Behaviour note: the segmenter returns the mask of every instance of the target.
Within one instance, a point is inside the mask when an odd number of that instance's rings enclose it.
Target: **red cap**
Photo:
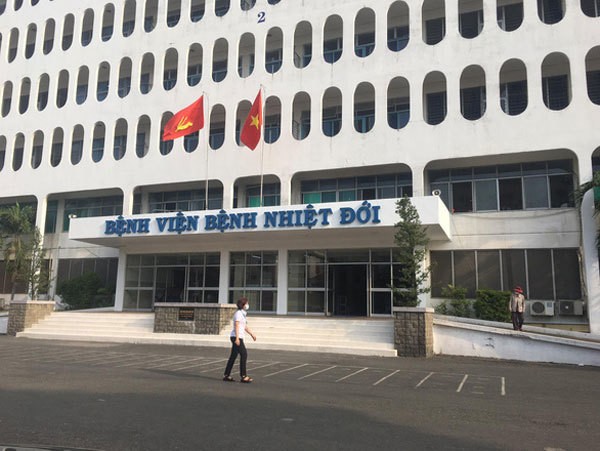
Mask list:
[[[516,286],[514,289],[515,292],[520,293],[522,294],[523,292],[523,290],[520,286]]]

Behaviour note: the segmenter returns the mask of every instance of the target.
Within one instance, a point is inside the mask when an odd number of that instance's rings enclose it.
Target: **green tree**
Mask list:
[[[412,307],[419,305],[419,294],[429,293],[430,289],[427,284],[431,267],[424,265],[427,253],[427,246],[429,242],[425,228],[422,226],[418,212],[407,196],[397,200],[396,211],[401,220],[395,224],[396,233],[394,238],[396,246],[395,257],[401,268],[398,280],[394,282],[392,288],[394,296],[394,305]]]
[[[29,264],[29,246],[28,239],[34,231],[34,226],[32,221],[33,211],[30,206],[21,207],[18,203],[13,206],[0,210],[0,233],[2,236],[3,248],[2,246],[3,256],[6,263],[6,270],[9,276],[11,284],[11,300],[13,300],[16,290],[17,282],[23,282],[23,276],[25,269]]]

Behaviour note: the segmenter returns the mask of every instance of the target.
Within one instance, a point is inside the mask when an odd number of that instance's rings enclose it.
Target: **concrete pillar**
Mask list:
[[[126,275],[126,261],[127,253],[124,248],[120,248],[119,251],[118,262],[117,277],[115,293],[115,302],[114,311],[123,311],[124,303],[124,295]]]
[[[276,313],[279,315],[287,315],[287,302],[288,280],[288,249],[279,249],[278,254],[278,273],[277,278],[278,282],[277,297],[277,302]]]
[[[414,308],[396,307],[393,310],[394,322],[394,342],[399,357],[429,357],[433,356],[433,314],[434,310],[431,308]]]
[[[589,190],[584,196],[581,207],[582,235],[582,266],[584,283],[587,288],[587,308],[590,327],[590,332],[594,334],[600,334],[600,275],[598,251],[596,245],[596,238],[598,229],[598,225],[594,215],[594,194],[593,190]]]
[[[230,263],[230,252],[227,250],[222,250],[220,254],[220,264],[219,287],[219,293],[218,300],[219,304],[227,304],[229,297],[229,285]]]

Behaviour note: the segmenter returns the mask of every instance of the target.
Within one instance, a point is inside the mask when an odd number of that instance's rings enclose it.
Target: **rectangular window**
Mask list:
[[[440,92],[436,93],[430,93],[426,95],[427,113],[427,123],[431,125],[436,125],[442,122],[445,118],[447,112],[446,97],[446,92]]]
[[[135,21],[133,20],[129,20],[131,21],[126,21],[123,23],[123,27],[122,32],[124,37],[127,37],[133,34],[134,29],[135,25]]]
[[[88,86],[87,84],[83,85],[78,85],[76,91],[76,100],[77,104],[82,104],[86,99],[87,98]]]
[[[355,105],[355,129],[361,133],[365,133],[372,129],[375,121],[375,117],[374,104],[370,103],[364,103]]]
[[[108,80],[104,81],[99,80],[97,84],[97,99],[99,100],[103,100],[107,97],[109,89],[109,84]]]
[[[467,297],[474,298],[476,290],[475,251],[454,251],[454,282],[455,286],[462,287],[467,289]]]
[[[401,129],[407,125],[410,117],[410,106],[408,98],[398,98],[396,99],[390,99],[388,102],[388,124],[391,128],[396,129]]]
[[[213,79],[215,82],[219,82],[225,79],[225,78],[227,74],[227,61],[225,60],[223,61],[215,61],[213,64]]]
[[[363,34],[356,35],[355,40],[355,54],[360,57],[365,57],[369,55],[373,52],[375,45],[375,33],[365,33]]]
[[[118,86],[118,93],[120,97],[123,97],[127,96],[130,90],[131,86],[131,77],[123,77],[119,79]]]
[[[459,182],[457,183],[452,183],[452,197],[453,201],[452,206],[452,212],[469,212],[473,211],[472,184],[472,182]]]
[[[521,24],[523,19],[523,3],[514,3],[512,4],[505,5],[497,7],[497,17],[498,23],[501,29],[508,32],[516,30]]]
[[[337,38],[325,41],[324,42],[323,52],[324,54],[324,60],[329,63],[332,63],[336,61],[341,57],[343,46],[342,38]]]
[[[432,19],[426,21],[425,26],[426,31],[425,42],[430,45],[434,45],[440,42],[443,38],[445,34],[445,17],[440,18]]]
[[[477,180],[475,183],[475,211],[498,211],[498,202],[497,181],[495,180]]]
[[[500,253],[496,250],[479,250],[477,253],[477,289],[484,289],[501,290]]]
[[[543,86],[544,101],[547,107],[553,110],[560,110],[566,108],[570,102],[569,95],[569,81],[567,75],[560,75],[558,76],[546,77],[542,78]]]
[[[548,249],[538,249],[534,250],[527,250],[527,262],[529,286],[529,299],[550,300],[554,300],[553,272],[553,268],[551,256],[551,251]]]
[[[67,88],[61,88],[57,90],[57,106],[60,107],[64,106],[66,104],[68,92]]]
[[[525,201],[525,208],[548,208],[548,180],[546,176],[525,177],[523,180],[523,184]]]
[[[280,116],[278,115],[276,116],[266,116],[264,124],[264,139],[265,143],[271,143],[276,142],[280,135]]]
[[[600,17],[600,0],[581,0],[581,7],[584,14],[590,17]]]
[[[556,299],[559,300],[565,299],[570,300],[578,300],[582,298],[580,276],[579,270],[580,264],[577,250],[573,249],[554,249],[553,253],[554,269],[556,289]]]
[[[501,105],[502,109],[506,114],[515,115],[522,113],[527,108],[527,81],[524,80],[501,84],[500,88],[501,94]]]
[[[538,0],[538,10],[541,14],[542,19],[544,23],[549,24],[554,24],[559,22],[563,18],[563,13],[562,0]]]
[[[483,10],[479,10],[460,14],[459,19],[459,26],[461,35],[465,38],[471,39],[477,37],[481,33],[483,26]]]
[[[586,74],[588,95],[591,101],[596,104],[600,106],[600,71],[588,71]]]
[[[248,298],[250,302],[250,308],[255,311],[270,312],[275,311],[275,301],[277,293],[277,252],[258,251],[256,252],[232,252],[230,258],[230,263],[229,302],[233,303],[240,297],[244,296]]]
[[[92,38],[92,30],[90,29],[88,30],[86,30],[82,31],[81,40],[82,45],[85,46],[89,44],[91,42]]]
[[[148,73],[142,73],[140,80],[140,92],[143,94],[147,94],[150,90],[152,85],[151,84],[150,74]]]
[[[83,141],[81,140],[75,140],[72,142],[71,153],[71,162],[73,163],[78,162],[81,160],[83,152]]]
[[[271,51],[267,51],[265,55],[265,66],[268,73],[272,73],[277,72],[280,68],[282,64],[282,48]]]
[[[510,178],[508,179],[500,179],[498,182],[500,209],[501,211],[514,210],[519,210],[523,209],[522,188],[522,180],[519,178]]]
[[[484,85],[479,87],[461,89],[461,110],[463,117],[469,120],[476,120],[482,117],[485,110],[485,89]]]
[[[553,208],[574,207],[574,202],[573,197],[574,187],[573,174],[566,174],[564,175],[553,175],[549,177],[551,207]]]
[[[107,41],[108,40],[112,37],[113,31],[113,26],[111,25],[106,26],[102,27],[101,36],[103,41]]]
[[[122,196],[112,196],[108,197],[103,197],[79,199],[69,199],[65,200],[65,205],[63,219],[63,232],[69,231],[69,222],[71,217],[80,217],[115,216],[122,214],[122,206],[123,200]]]
[[[97,162],[101,160],[103,156],[104,150],[104,138],[94,138],[92,144],[92,161]]]
[[[224,124],[217,124],[215,127],[211,127],[209,135],[209,144],[212,149],[218,149],[223,145],[224,141]]]
[[[387,35],[388,48],[393,51],[399,51],[403,49],[408,45],[409,39],[409,26],[400,26],[396,27],[388,28]]]
[[[175,69],[168,69],[164,71],[163,76],[163,86],[165,90],[169,90],[173,88],[175,85],[177,81],[177,70]]]
[[[323,133],[327,136],[334,136],[338,134],[341,129],[341,120],[342,116],[341,105],[336,107],[326,108],[323,109]]]
[[[441,297],[442,289],[453,283],[452,256],[452,252],[448,251],[431,251],[430,256],[432,265],[431,276],[431,292],[433,297]]]
[[[197,85],[200,81],[202,76],[202,65],[200,64],[194,64],[196,65],[192,65],[188,66],[187,79],[188,84],[189,86],[193,86]]]
[[[56,226],[58,214],[58,201],[54,200],[50,200],[47,204],[47,208],[45,221],[44,232],[47,233],[56,233]]]

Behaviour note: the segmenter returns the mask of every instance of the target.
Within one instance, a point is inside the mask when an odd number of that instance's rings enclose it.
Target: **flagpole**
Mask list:
[[[210,111],[208,103],[208,97],[204,91],[203,94],[205,101],[206,107],[202,107],[205,109],[204,113],[205,123],[205,148],[206,152],[205,171],[206,172],[205,177],[205,210],[209,210],[208,206],[209,182],[209,171],[208,167],[209,163],[209,145],[210,123],[210,117],[206,115],[206,109],[207,110]],[[208,127],[206,127],[207,119],[208,117]]]
[[[261,83],[261,98],[265,99],[262,103],[261,108],[263,109],[262,114],[263,118],[261,126],[263,129],[261,135],[262,140],[261,145],[261,152],[260,173],[260,199],[259,206],[262,207],[263,205],[263,185],[264,159],[265,127],[264,128],[265,121],[264,112],[266,109],[266,100],[264,96],[264,87]]]

